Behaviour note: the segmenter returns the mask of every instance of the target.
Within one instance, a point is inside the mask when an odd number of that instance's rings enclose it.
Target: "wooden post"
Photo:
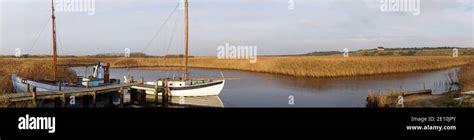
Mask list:
[[[61,98],[63,97],[57,97],[55,98],[54,99],[54,106],[55,108],[59,108],[61,106],[62,102],[61,100],[63,100]]]
[[[130,80],[132,84],[133,83],[135,82],[133,77],[132,75],[130,79],[132,80]]]
[[[169,93],[168,88],[168,82],[166,78],[163,82],[163,89],[164,87],[162,94],[162,106],[163,108],[167,108],[168,106],[168,98],[167,100],[168,96],[168,91]]]
[[[155,93],[155,105],[158,106],[158,90],[159,92],[158,84],[158,80],[155,80],[154,95]]]
[[[61,91],[62,90],[61,87],[62,86],[60,81],[59,83],[58,81],[58,90]]]
[[[137,102],[137,89],[130,88],[130,90],[128,91],[130,95],[130,101],[133,105],[135,102],[136,100]]]
[[[139,90],[137,93],[138,101],[140,105],[145,105],[146,103],[146,90]]]
[[[120,103],[120,107],[122,107],[124,103],[124,98],[123,87],[120,87],[118,93],[119,91],[118,95],[119,93],[119,99],[120,97],[119,101],[120,99],[119,105]]]
[[[141,77],[141,83],[145,83],[144,78],[145,77]]]
[[[83,107],[84,108],[89,108],[89,95],[84,95],[83,97],[82,95]]]
[[[115,92],[111,92],[109,95],[109,105],[113,106],[114,105],[113,102],[114,97],[113,99]]]
[[[36,94],[37,90],[36,92],[36,87],[33,86],[32,99],[34,107],[37,107],[36,96],[37,92]]]
[[[27,91],[28,93],[31,92],[30,89],[30,84],[28,82],[27,87]]]
[[[64,108],[66,107],[66,101],[67,99],[65,94],[63,93],[61,98],[62,100],[61,99],[62,102],[61,107]]]
[[[92,93],[93,103],[93,107],[96,108],[96,95],[97,97],[96,92],[97,91],[93,91]]]

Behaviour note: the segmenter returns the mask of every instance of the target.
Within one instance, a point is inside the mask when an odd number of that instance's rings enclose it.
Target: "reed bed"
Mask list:
[[[458,74],[459,74],[459,80],[460,88],[463,92],[472,91],[474,90],[474,63],[473,63],[466,65],[462,67],[461,68]]]
[[[366,99],[367,104],[366,105],[367,108],[395,108],[398,102],[398,97],[402,95],[399,93],[389,93],[385,94],[385,93],[376,94],[370,91]]]
[[[0,83],[0,95],[6,93],[13,93],[14,91],[13,85],[11,81],[11,73],[15,73],[20,76],[31,79],[36,80],[51,80],[52,76],[51,69],[52,69],[50,59],[42,59],[44,58],[36,59],[30,59],[8,58],[0,58],[0,64],[3,68],[0,68],[0,74],[1,78]],[[57,72],[59,80],[63,81],[67,81],[71,80],[75,78],[75,72],[70,70],[65,67],[59,67]]]
[[[214,57],[195,57],[189,59],[189,66],[197,68],[226,69],[250,71],[255,72],[259,72],[297,76],[326,78],[329,77],[356,76],[394,73],[413,72],[443,69],[467,64],[474,61],[474,57],[470,56],[456,58],[445,56],[384,56],[386,57],[373,56],[369,57],[365,56],[359,56],[346,58],[331,56],[303,56],[301,57],[259,57],[256,63],[250,63],[249,60],[238,60],[218,59]],[[111,63],[113,67],[136,67],[140,66],[147,67],[153,67],[182,66],[182,59],[174,58],[104,58],[103,61]]]

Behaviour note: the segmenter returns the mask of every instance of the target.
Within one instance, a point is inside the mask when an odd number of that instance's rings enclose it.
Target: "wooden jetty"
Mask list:
[[[410,91],[402,92],[402,94],[405,98],[405,96],[420,95],[430,95],[432,94],[432,90],[430,89],[426,90],[422,90]]]
[[[34,107],[38,106],[38,100],[55,100],[55,106],[66,107],[66,102],[68,98],[72,96],[81,98],[80,97],[84,98],[83,101],[84,107],[88,107],[88,101],[87,97],[92,97],[92,101],[93,107],[96,107],[97,97],[99,94],[103,94],[118,93],[120,97],[120,105],[122,106],[124,103],[124,90],[127,89],[130,94],[132,102],[138,101],[142,103],[147,100],[139,100],[147,97],[145,91],[153,91],[155,94],[155,102],[158,107],[158,93],[163,93],[161,99],[162,107],[168,107],[171,103],[171,99],[168,93],[170,93],[170,88],[161,86],[158,86],[158,82],[156,81],[154,86],[152,85],[147,85],[143,83],[144,81],[142,77],[140,81],[131,81],[131,83],[126,83],[97,87],[86,88],[75,90],[44,91],[36,92],[36,87],[31,87],[31,91],[24,93],[15,93],[5,94],[0,96],[0,100],[3,100],[9,103],[27,101],[32,101]],[[163,85],[168,85],[165,80]]]

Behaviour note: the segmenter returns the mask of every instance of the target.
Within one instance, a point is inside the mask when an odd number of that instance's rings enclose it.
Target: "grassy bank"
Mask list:
[[[455,100],[455,99],[463,96],[454,92],[452,93],[447,93],[439,95],[435,95],[425,94],[405,96],[403,98],[403,108],[441,108],[462,107],[472,107],[472,103],[470,97],[463,100]],[[401,105],[398,104],[400,93],[383,93],[377,94],[369,93],[367,99],[367,103],[366,107],[371,108],[401,108]]]
[[[470,91],[474,91],[474,63],[470,63],[472,64],[465,65],[462,67],[461,68],[459,72],[459,80],[461,91],[465,92]]]
[[[369,75],[395,73],[413,72],[442,69],[451,67],[464,65],[470,62],[474,62],[474,57],[463,57],[457,58],[442,56],[397,56],[383,57],[375,56],[371,57],[361,56],[351,57],[347,58],[331,56],[318,57],[310,56],[304,56],[302,57],[259,57],[256,63],[251,63],[247,60],[224,60],[213,57],[197,57],[189,59],[189,66],[199,68],[226,69],[240,70],[296,76],[315,77],[331,77],[352,76]],[[112,63],[112,67],[126,67],[149,66],[182,66],[182,59],[174,58],[104,58],[103,61]]]

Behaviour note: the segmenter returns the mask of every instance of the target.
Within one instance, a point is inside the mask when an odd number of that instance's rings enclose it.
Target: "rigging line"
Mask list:
[[[166,49],[164,58],[164,62],[166,62],[167,58],[166,55],[168,54],[169,50],[169,49],[171,46],[173,42],[176,31],[177,33],[177,29],[178,17],[180,16],[174,16],[176,17],[174,23],[174,25],[170,40],[169,39],[168,45]]]
[[[177,10],[179,6],[179,2],[170,14],[169,14],[165,20],[165,21],[157,31],[153,37],[147,44],[144,49],[143,48],[141,52],[144,53],[145,50],[149,47],[150,47],[151,44],[159,34],[166,24],[170,18]]]
[[[178,28],[178,17],[177,15],[174,21],[174,25],[173,30],[171,33],[171,37],[168,43],[168,47],[167,45],[165,56],[163,60],[164,60],[165,63],[167,59],[166,55],[169,53],[169,50],[172,44],[173,44],[174,36],[175,36],[177,31],[176,31]]]
[[[34,45],[35,47],[39,39],[43,33],[46,28],[48,24],[51,20],[52,19],[48,17],[48,19],[43,26],[43,28],[37,36],[32,46],[29,47],[26,52],[29,54],[34,47]]]
[[[178,17],[177,15],[174,22],[174,25],[170,40],[169,41],[166,49],[165,54],[168,54],[169,53],[169,49],[171,46],[173,42],[172,42],[174,39],[174,37],[177,31],[177,27]]]
[[[58,30],[56,29],[58,29],[56,24],[55,26],[56,30],[56,34],[59,42],[59,48],[61,52],[61,55],[64,55],[63,48],[63,46],[62,42],[61,37]],[[57,23],[59,20],[56,20]]]
[[[63,45],[60,35],[57,33],[60,33],[56,31],[57,37],[58,35],[59,47],[61,51],[61,55],[64,55],[63,49]]]

